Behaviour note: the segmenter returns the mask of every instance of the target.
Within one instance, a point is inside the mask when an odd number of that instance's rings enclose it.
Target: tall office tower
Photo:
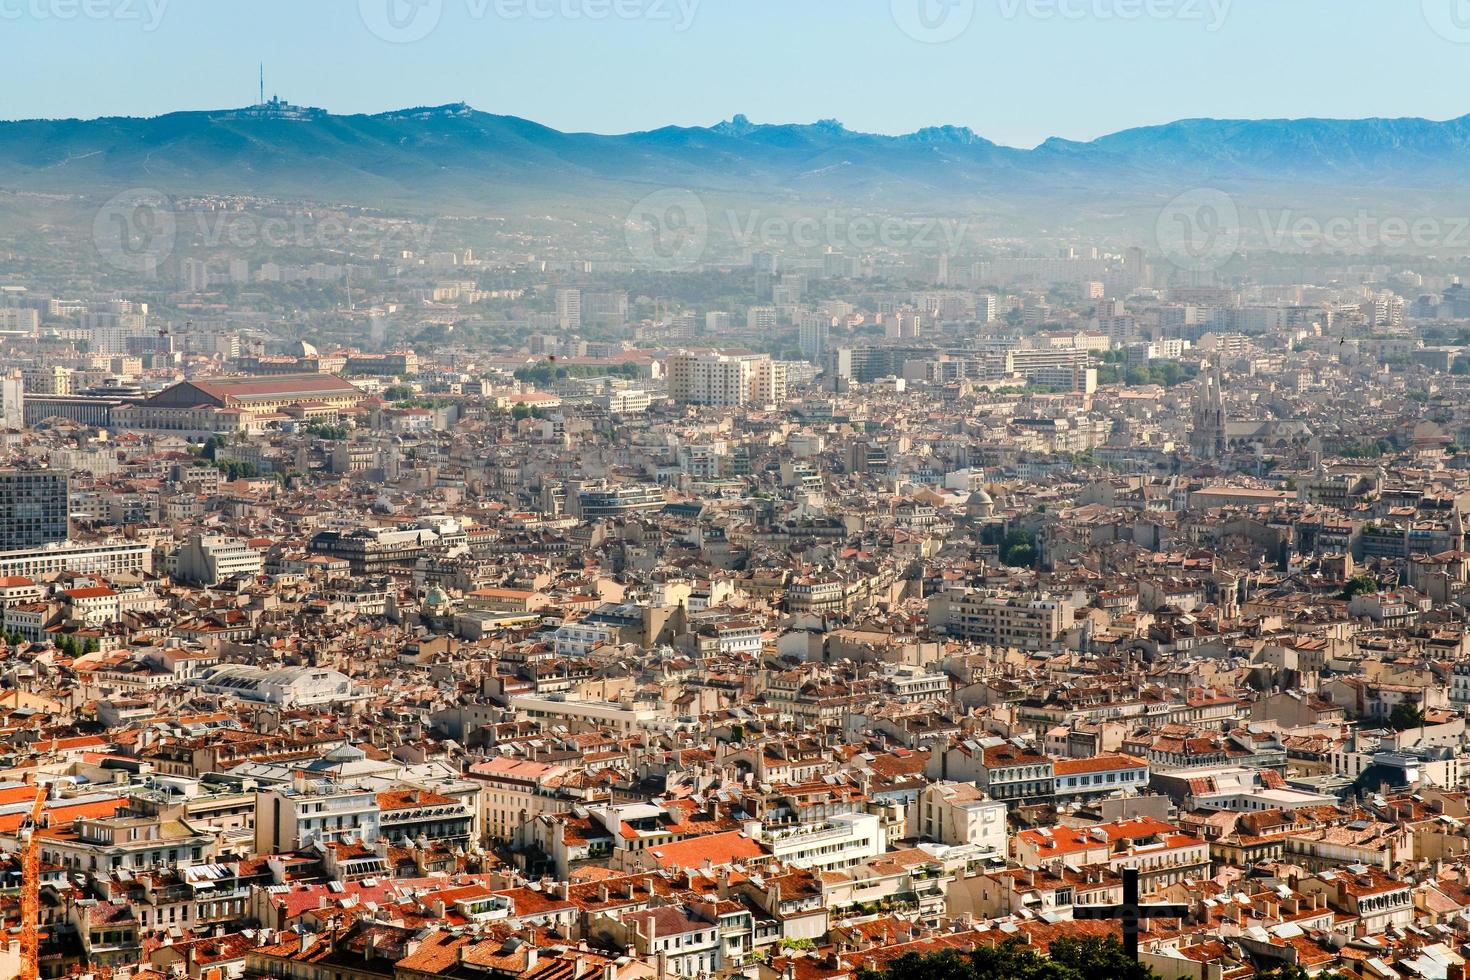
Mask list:
[[[20,431],[24,429],[24,383],[23,376],[19,370],[12,370],[0,379],[0,428],[11,431]]]
[[[582,294],[580,289],[574,288],[559,288],[555,293],[556,314],[558,327],[563,330],[573,330],[580,329],[583,323],[582,314]]]
[[[181,273],[185,290],[191,292],[205,292],[209,286],[209,277],[207,265],[203,260],[191,259],[184,259],[181,264]]]
[[[0,551],[39,547],[50,543],[66,541],[69,537],[69,478],[67,473],[47,470],[0,470]]]
[[[799,346],[803,354],[811,358],[819,360],[825,356],[830,342],[831,318],[815,312],[805,312],[800,315],[799,326]]]
[[[1147,286],[1150,282],[1150,276],[1146,261],[1144,249],[1137,247],[1131,247],[1126,250],[1124,259],[1125,269],[1131,282],[1136,286]]]

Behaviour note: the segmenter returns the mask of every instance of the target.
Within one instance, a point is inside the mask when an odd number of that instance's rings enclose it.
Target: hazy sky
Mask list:
[[[351,113],[464,100],[483,110],[522,116],[562,129],[619,132],[668,124],[703,125],[743,112],[756,121],[781,122],[836,118],[855,129],[895,133],[941,123],[966,125],[999,142],[1029,146],[1052,134],[1082,140],[1122,128],[1191,116],[1458,116],[1470,111],[1470,0],[0,0],[0,118],[157,114],[172,110],[237,106],[255,101],[257,62],[265,60],[268,91],[297,102]]]

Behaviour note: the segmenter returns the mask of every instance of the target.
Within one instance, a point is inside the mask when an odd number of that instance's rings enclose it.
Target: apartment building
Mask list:
[[[1016,597],[969,589],[950,589],[930,597],[928,604],[928,620],[931,628],[949,635],[994,645],[1029,650],[1048,649],[1073,624],[1071,607],[1056,599]]]

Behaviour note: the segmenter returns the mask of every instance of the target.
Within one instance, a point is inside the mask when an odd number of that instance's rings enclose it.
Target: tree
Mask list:
[[[1076,972],[1080,976],[1092,980],[1103,977],[1116,978],[1120,980],[1155,980],[1153,972],[1127,958],[1121,944],[1115,939],[1090,936],[1079,938],[1064,938],[1051,944],[1048,954],[1052,960],[1061,964]]]
[[[1016,528],[1009,532],[1001,545],[1000,554],[1003,564],[1012,567],[1030,567],[1035,564],[1036,554],[1034,535],[1027,528]]]
[[[1395,705],[1389,716],[1389,724],[1395,731],[1403,731],[1422,726],[1425,720],[1421,711],[1414,704],[1404,701]]]
[[[1379,589],[1379,583],[1375,576],[1367,573],[1362,573],[1350,580],[1344,589],[1343,598],[1350,600],[1358,595],[1376,593]]]
[[[863,971],[858,980],[1102,980],[1158,980],[1151,971],[1128,958],[1117,939],[1088,937],[1080,939],[1062,939],[1052,944],[1047,955],[1040,954],[1032,947],[1016,942],[976,949],[968,954],[953,950],[928,955],[908,954],[892,961],[884,971]]]

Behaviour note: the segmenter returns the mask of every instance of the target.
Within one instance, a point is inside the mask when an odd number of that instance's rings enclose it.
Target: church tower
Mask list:
[[[1197,459],[1214,460],[1222,458],[1227,454],[1226,419],[1223,391],[1223,381],[1218,357],[1206,373],[1202,373],[1197,382],[1193,405],[1193,423],[1190,441],[1191,454]]]

